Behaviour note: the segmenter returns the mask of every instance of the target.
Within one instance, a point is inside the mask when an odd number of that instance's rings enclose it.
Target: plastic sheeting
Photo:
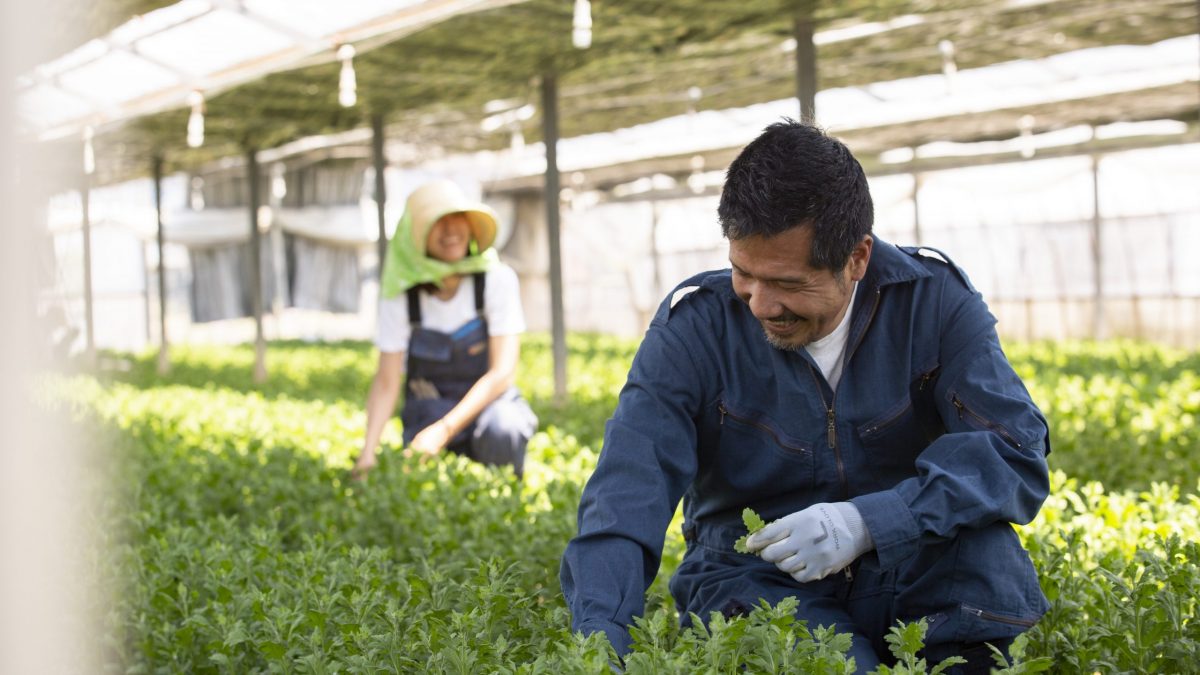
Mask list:
[[[192,320],[196,323],[253,316],[251,257],[249,244],[230,244],[213,247],[191,248],[189,252],[192,274],[190,302]],[[263,306],[264,313],[269,309],[276,295],[274,261],[269,247],[264,245],[260,251]]]
[[[355,313],[359,310],[362,279],[358,247],[333,244],[300,236],[289,235],[287,239],[288,277],[293,307],[340,313]]]
[[[359,246],[336,244],[301,236],[285,235],[286,260],[277,260],[266,238],[262,243],[261,266],[264,314],[269,312],[278,295],[283,306],[337,313],[355,313],[359,312],[362,281]],[[191,283],[189,295],[192,321],[197,323],[253,316],[249,244],[243,242],[190,248]],[[284,275],[277,274],[276,264],[286,265]],[[286,278],[286,287],[279,288],[276,281]]]

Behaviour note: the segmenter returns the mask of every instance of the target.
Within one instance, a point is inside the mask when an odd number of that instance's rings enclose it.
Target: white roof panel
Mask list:
[[[212,4],[204,0],[182,0],[177,3],[143,15],[139,15],[113,30],[108,37],[117,44],[129,45],[140,39],[172,27],[183,24],[189,20],[212,10]]]
[[[157,33],[138,42],[138,51],[160,62],[196,76],[217,72],[246,61],[289,47],[293,43],[289,37],[274,31],[251,19],[231,11],[217,10],[180,26]]]
[[[56,60],[37,66],[33,71],[34,75],[39,78],[50,79],[62,73],[86,64],[104,55],[110,49],[103,40],[94,39],[87,42],[71,52]]]
[[[1064,77],[1076,77],[1101,72],[1118,72],[1139,68],[1147,51],[1152,51],[1157,45],[1147,47],[1127,45],[1116,45],[1107,47],[1080,50],[1057,55],[1046,59],[1046,64]],[[1172,41],[1168,40],[1158,44],[1165,44]],[[1179,40],[1188,38],[1175,38]]]
[[[245,0],[244,4],[249,11],[265,17],[303,33],[316,36],[337,31],[390,14],[407,7],[421,4],[421,0],[344,0],[336,3],[326,0]]]
[[[46,140],[78,134],[85,124],[100,128],[109,123],[187,106],[191,91],[201,89],[209,97],[277,71],[333,60],[339,44],[379,43],[380,38],[414,32],[454,16],[518,3],[524,0],[227,0],[182,0],[171,5],[134,18],[100,38],[90,41],[62,57],[40,65],[16,79],[21,132]],[[61,86],[63,90],[55,94],[45,90]]]
[[[833,133],[990,110],[1009,110],[1027,106],[1200,80],[1196,55],[1200,37],[1192,35],[1141,47],[1106,47],[1057,56],[1037,62],[1016,61],[958,72],[954,92],[948,90],[944,75],[927,75],[858,87],[824,89],[817,94],[818,117],[823,126]],[[558,166],[565,172],[660,156],[739,147],[756,137],[767,124],[799,114],[797,100],[790,98],[740,108],[683,115],[615,131],[560,140]],[[545,165],[542,145],[534,142],[517,153],[510,150],[457,155],[428,163],[438,169],[463,171],[487,182],[543,173]],[[1034,147],[1049,147],[1079,140],[1091,130],[1072,128],[1039,135],[1027,142]],[[1078,74],[1055,74],[1054,62],[1060,59],[1081,64],[1100,63]],[[924,146],[924,154],[960,153],[952,144]],[[1027,141],[1007,141],[990,146],[997,150],[1017,150]],[[1039,77],[1039,83],[1028,84],[1023,77]],[[969,96],[962,95],[964,87],[977,90]],[[1110,49],[1120,54],[1116,60],[1107,56]],[[977,83],[990,83],[989,89]]]
[[[960,72],[966,77],[954,77],[955,88],[961,87],[962,93],[971,94],[989,91],[997,87],[1007,87],[1017,83],[1027,86],[1039,87],[1056,83],[1064,79],[1047,68],[1042,61],[1017,60],[1004,63],[1004,68],[999,69],[979,68]]]
[[[114,105],[180,82],[179,76],[146,60],[124,51],[114,51],[79,68],[66,72],[59,77],[59,81],[66,90],[78,93],[100,105]]]
[[[40,125],[54,125],[86,115],[92,109],[90,104],[80,97],[71,95],[56,87],[46,86],[35,86],[23,94],[16,102],[16,110],[22,118],[37,119]]]

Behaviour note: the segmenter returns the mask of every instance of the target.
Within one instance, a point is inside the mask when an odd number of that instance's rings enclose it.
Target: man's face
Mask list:
[[[773,237],[752,236],[730,241],[733,289],[763,326],[767,341],[777,349],[796,350],[828,335],[837,327],[847,310],[855,282],[862,279],[866,271],[873,242],[869,235],[857,244],[843,270],[836,272],[811,268],[809,263],[813,228],[799,225]]]

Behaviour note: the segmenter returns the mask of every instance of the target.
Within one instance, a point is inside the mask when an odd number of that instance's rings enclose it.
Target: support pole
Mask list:
[[[282,162],[272,165],[268,200],[272,216],[267,242],[270,251],[271,269],[273,273],[273,289],[271,307],[276,340],[282,338],[282,316],[288,301],[288,268],[283,231],[279,219],[279,215],[283,207],[283,198],[286,192],[286,167]]]
[[[659,201],[655,199],[650,199],[651,213],[649,244],[649,249],[652,265],[652,277],[651,310],[655,309],[653,303],[660,300],[663,292],[662,285],[661,262],[657,239],[660,218],[659,209]]]
[[[1093,269],[1093,280],[1094,298],[1092,324],[1092,339],[1104,339],[1106,330],[1104,309],[1103,268],[1102,218],[1100,203],[1099,168],[1100,158],[1098,154],[1091,154],[1091,167],[1093,191],[1093,211],[1091,241]]]
[[[96,366],[96,350],[94,334],[94,318],[91,249],[90,192],[91,176],[84,174],[81,181],[80,195],[81,199],[81,226],[83,257],[83,290],[85,310],[86,359],[87,367],[91,368]]]
[[[1177,279],[1175,260],[1176,252],[1175,245],[1174,224],[1168,223],[1166,230],[1166,254],[1165,258],[1168,293],[1165,303],[1168,308],[1167,315],[1172,318],[1171,334],[1176,339],[1183,334],[1184,323],[1182,321],[1183,314],[1182,309],[1182,299],[1178,291],[1179,285]]]
[[[256,149],[246,148],[246,165],[249,194],[250,247],[251,289],[252,308],[255,324],[255,362],[253,374],[253,383],[260,384],[267,380],[267,373],[265,365],[265,342],[263,330],[263,310],[261,260],[261,239],[259,229],[258,214],[260,203],[260,178]]]
[[[143,302],[144,318],[143,316],[145,331],[144,336],[146,348],[153,342],[152,323],[152,303],[150,285],[150,278],[148,270],[148,257],[145,242],[140,242],[139,251],[141,264],[141,268],[143,275]]]
[[[377,273],[381,283],[388,242],[386,232],[385,214],[386,196],[386,178],[385,173],[387,164],[384,149],[385,137],[383,116],[379,112],[371,116],[373,161],[375,178],[374,193],[377,213],[378,233],[377,245],[378,267]]]
[[[1030,274],[1029,270],[1030,266],[1028,262],[1029,254],[1029,245],[1026,243],[1021,243],[1021,262],[1020,269],[1024,287],[1025,333],[1025,338],[1028,343],[1032,341],[1036,338],[1034,327],[1034,307],[1033,290],[1029,282]]]
[[[638,302],[635,291],[636,285],[632,264],[627,269],[627,278],[629,279],[630,295],[638,315],[639,324],[638,329],[643,331],[647,329],[653,318],[657,303],[661,298],[662,290],[662,276],[660,255],[657,242],[660,214],[659,200],[652,197],[649,201],[650,209],[650,216],[648,246],[652,274],[651,281],[651,288],[647,302]]]
[[[160,342],[157,363],[157,371],[161,376],[170,372],[169,347],[167,324],[167,302],[165,256],[165,236],[162,215],[162,189],[163,157],[154,157],[152,169],[153,173],[156,217],[156,234],[158,261],[158,269],[159,331]]]
[[[919,202],[919,196],[922,180],[922,175],[914,169],[912,173],[912,185],[911,198],[913,209],[913,230],[914,244],[920,246],[923,238],[921,224]]]
[[[549,267],[551,298],[552,330],[552,348],[554,364],[555,398],[556,403],[565,403],[567,394],[566,352],[562,270],[560,251],[560,178],[557,164],[558,118],[557,83],[556,74],[552,72],[542,76],[542,88],[543,133],[546,161],[545,186],[544,193],[549,241]]]
[[[816,48],[814,42],[814,31],[813,2],[809,0],[800,0],[796,7],[794,17],[794,38],[796,42],[796,72],[797,94],[800,110],[800,121],[809,124],[816,124],[815,99],[817,88]]]

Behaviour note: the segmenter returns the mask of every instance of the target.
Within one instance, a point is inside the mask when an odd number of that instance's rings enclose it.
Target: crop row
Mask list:
[[[603,672],[610,659],[602,640],[573,637],[557,582],[557,561],[573,530],[579,492],[596,459],[604,419],[610,413],[636,343],[612,338],[571,336],[571,397],[563,407],[553,404],[548,343],[536,337],[524,352],[522,384],[542,419],[524,481],[453,457],[422,464],[395,453],[398,431],[390,428],[382,465],[366,485],[349,484],[345,472],[362,437],[362,399],[373,359],[367,344],[271,345],[271,382],[260,388],[249,384],[253,350],[241,348],[176,349],[171,377],[154,377],[152,356],[127,357],[129,370],[103,376],[49,377],[40,394],[99,437],[111,499],[92,516],[110,537],[97,556],[96,579],[114,599],[107,612],[108,670],[115,672]],[[1196,599],[1200,594],[1200,451],[1195,424],[1197,356],[1129,343],[1010,346],[1010,355],[1053,425],[1053,493],[1037,519],[1019,531],[1038,567],[1053,609],[1026,639],[1017,670],[1047,665],[1059,672],[1181,672],[1200,662]],[[669,533],[662,570],[653,587],[628,672],[843,672],[843,641],[835,634],[794,623],[787,607],[760,608],[748,619],[714,623],[706,630],[680,630],[664,586],[683,549],[676,529]],[[897,646],[917,673],[926,669],[911,655],[920,641],[912,626]]]

